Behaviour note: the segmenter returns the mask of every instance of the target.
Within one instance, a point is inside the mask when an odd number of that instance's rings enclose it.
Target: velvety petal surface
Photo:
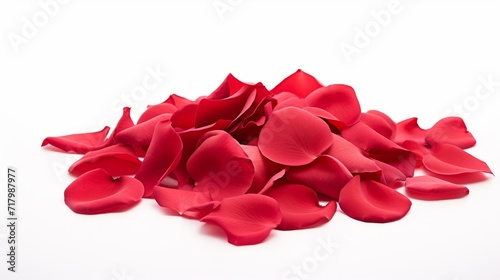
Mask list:
[[[405,186],[406,192],[411,197],[424,200],[436,200],[451,199],[463,197],[469,194],[469,190],[466,186],[451,183],[434,177],[428,176],[419,176],[417,177],[409,178],[406,182]]]
[[[493,174],[487,164],[483,161],[478,159],[455,145],[447,144],[436,144],[431,148],[431,153],[424,156],[422,162],[425,168],[434,173],[444,175],[454,175],[471,173],[482,172]]]

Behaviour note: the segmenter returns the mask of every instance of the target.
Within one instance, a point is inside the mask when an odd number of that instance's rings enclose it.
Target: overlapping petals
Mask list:
[[[316,227],[333,219],[338,205],[345,215],[364,222],[384,223],[399,220],[409,213],[412,203],[407,197],[425,200],[457,199],[470,194],[467,187],[456,183],[465,176],[469,182],[486,178],[482,173],[493,173],[487,164],[464,150],[475,145],[476,141],[461,118],[449,117],[438,120],[431,128],[421,128],[416,117],[397,122],[378,110],[362,111],[354,89],[344,84],[324,85],[308,73],[298,70],[269,91],[262,83],[246,83],[229,74],[214,91],[193,101],[175,94],[170,95],[163,103],[148,106],[135,123],[130,116],[131,108],[125,107],[119,120],[108,137],[109,127],[97,132],[74,134],[43,139],[42,146],[51,145],[63,151],[84,154],[67,171],[78,177],[67,188],[64,194],[66,205],[75,212],[83,214],[98,214],[128,210],[143,198],[153,198],[159,206],[168,209],[163,212],[209,223],[219,227],[225,232],[230,243],[236,245],[258,244],[267,239],[273,229],[292,230]],[[414,177],[417,168],[428,175]],[[403,185],[405,192],[399,192]]]

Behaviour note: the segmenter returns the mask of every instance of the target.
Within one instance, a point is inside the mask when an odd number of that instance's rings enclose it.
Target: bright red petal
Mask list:
[[[305,166],[291,167],[286,173],[286,179],[291,183],[305,185],[319,193],[326,195],[338,201],[339,194],[341,190],[350,180],[352,176],[348,169],[338,160],[331,156],[327,155],[321,155],[311,163]]]
[[[337,205],[336,201],[331,201],[324,207],[319,205],[319,200],[316,192],[306,186],[297,184],[289,184],[270,188],[270,189],[264,194],[273,198],[278,202],[282,215],[282,220],[277,229],[284,230],[289,230],[309,228],[323,224],[331,220],[336,211]]]
[[[246,191],[249,193],[259,193],[265,186],[274,175],[284,168],[283,167],[269,160],[263,156],[257,146],[241,145],[246,154],[248,155],[252,162],[255,170],[255,173],[251,187]]]
[[[432,127],[428,130],[426,135],[425,140],[429,145],[433,146],[438,143],[451,144],[459,147],[463,149],[469,148],[475,145],[476,141],[470,132],[467,131],[467,127],[462,119],[458,117],[448,117],[440,120]]]
[[[299,69],[294,73],[286,78],[281,82],[277,86],[271,90],[272,93],[277,94],[283,92],[290,92],[298,96],[303,98],[313,91],[323,86],[316,78]]]
[[[68,186],[64,193],[65,202],[71,210],[77,213],[84,214],[98,214],[111,212],[122,211],[132,206],[141,199],[144,190],[141,182],[133,178],[127,177],[123,177],[115,179],[103,169],[97,169],[88,172],[79,177]]]
[[[258,141],[258,146],[263,155],[274,162],[285,165],[294,166],[302,165],[310,163],[329,147],[332,143],[331,133],[327,124],[319,118],[301,109],[293,107],[289,107],[274,112],[262,129]]]
[[[168,103],[161,103],[156,105],[148,106],[148,108],[142,114],[137,122],[137,124],[139,124],[149,120],[160,115],[165,114],[171,114],[175,113],[178,109],[175,105]]]
[[[130,116],[130,107],[125,107],[124,106],[122,115],[113,131],[112,131],[110,135],[103,145],[102,144],[101,148],[108,147],[112,145],[117,144],[117,142],[115,139],[116,134],[124,130],[133,126],[134,126],[134,124]]]
[[[391,139],[393,135],[394,131],[392,126],[382,117],[376,114],[364,113],[361,114],[361,118],[360,120],[366,124],[374,130],[383,136],[389,139]]]
[[[78,176],[91,170],[102,168],[112,176],[117,177],[124,175],[131,175],[136,173],[142,163],[138,158],[133,149],[129,146],[122,144],[118,144],[98,150],[89,152],[84,155],[84,156],[69,167],[69,173]]]
[[[212,201],[210,197],[204,193],[192,191],[175,189],[171,188],[156,186],[153,192],[153,196],[159,205],[173,210],[184,216],[191,218],[199,219],[208,214],[220,204],[218,201]]]
[[[375,181],[367,180],[360,180],[360,176],[355,176],[342,190],[340,194],[339,205],[343,212],[350,217],[360,221],[382,223],[395,221],[400,219],[406,215],[410,209],[411,205],[411,201],[405,196],[395,190]]]
[[[406,182],[405,188],[408,195],[414,198],[426,200],[438,200],[459,198],[468,195],[469,189],[463,185],[459,185],[448,182],[434,177],[426,176],[418,176],[420,177],[409,178]]]
[[[422,162],[425,168],[434,173],[444,175],[454,175],[471,173],[482,172],[493,174],[487,164],[464,151],[460,148],[454,145],[448,144],[436,144],[431,150],[430,154],[424,156]]]
[[[66,152],[73,152],[77,153],[82,154],[101,148],[110,129],[107,125],[101,131],[89,133],[74,134],[62,136],[54,137],[48,137],[44,139],[41,146],[45,146],[49,144],[62,150]]]
[[[180,160],[182,153],[182,142],[179,136],[171,126],[170,121],[165,121],[157,124],[152,139],[151,144],[146,154],[143,162],[135,177],[144,184],[144,197],[148,197],[152,194],[154,186],[158,185],[169,173],[175,169]]]
[[[361,114],[361,110],[359,102],[353,88],[347,85],[339,84],[335,84],[329,86],[320,88],[314,91],[307,96],[306,100],[309,106],[317,107],[327,111],[344,123],[349,126],[359,121]]]
[[[410,118],[408,119],[397,123],[396,128],[396,132],[394,138],[394,142],[400,144],[408,140],[410,140],[418,143],[424,145],[426,144],[425,140],[426,134],[426,130],[424,130],[417,124],[418,118]]]
[[[241,147],[239,143],[235,140],[225,131],[211,131],[206,138],[202,138],[198,147],[188,160],[186,166],[188,174],[195,180],[195,190],[207,193],[215,200],[221,200],[227,197],[236,196],[246,193],[250,187],[254,178],[255,170],[251,160]]]
[[[202,221],[215,224],[219,226],[226,232],[229,243],[236,245],[251,245],[263,242],[268,236],[271,230],[277,227],[281,221],[281,215],[278,203],[272,198],[264,195],[254,194],[246,194],[244,195],[227,198],[223,200],[218,208],[206,216],[201,219]]]
[[[149,120],[124,130],[116,134],[115,139],[117,142],[131,145],[132,146],[143,149],[146,152],[151,143],[154,131],[156,126],[159,122],[166,121],[170,120],[171,114],[164,114],[153,118]]]

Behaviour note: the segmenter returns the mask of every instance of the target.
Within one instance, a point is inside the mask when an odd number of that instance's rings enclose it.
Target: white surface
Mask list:
[[[17,274],[7,272],[5,261],[0,266],[0,279],[273,279],[292,278],[292,266],[305,264],[309,270],[302,279],[500,279],[500,190],[497,179],[491,176],[487,181],[470,185],[470,195],[464,199],[438,202],[413,201],[411,212],[401,221],[388,224],[371,224],[355,221],[338,212],[328,224],[314,229],[286,232],[274,231],[267,241],[257,246],[235,247],[226,242],[217,230],[200,222],[166,214],[152,201],[145,201],[126,213],[86,216],[73,213],[63,203],[63,191],[73,178],[64,171],[76,157],[39,148],[44,137],[96,130],[107,124],[113,125],[120,115],[120,106],[131,105],[135,120],[147,105],[163,101],[171,92],[192,98],[211,93],[230,71],[241,80],[252,82],[261,81],[270,88],[300,67],[326,84],[343,83],[352,85],[357,91],[363,110],[379,109],[397,120],[418,116],[423,127],[429,127],[457,104],[470,102],[463,118],[479,142],[470,152],[487,162],[495,173],[500,173],[498,121],[500,117],[500,86],[496,85],[491,93],[475,104],[473,98],[480,77],[491,75],[496,82],[500,80],[499,4],[492,1],[424,1],[402,2],[399,13],[392,14],[390,22],[348,61],[340,49],[341,43],[352,44],[358,28],[370,27],[374,12],[387,8],[389,1],[208,1],[73,1],[60,7],[59,11],[15,52],[9,40],[10,33],[21,34],[25,17],[29,19],[42,10],[37,1],[3,1],[0,5],[0,65],[1,169],[11,164],[19,169],[19,260]],[[170,72],[144,97],[123,103],[148,74],[146,68]],[[322,242],[330,239],[336,246],[321,261],[313,259]],[[4,260],[7,231],[2,217],[0,232],[0,260]],[[2,187],[0,193],[0,216],[4,217],[6,189]],[[213,5],[234,5],[220,17]]]

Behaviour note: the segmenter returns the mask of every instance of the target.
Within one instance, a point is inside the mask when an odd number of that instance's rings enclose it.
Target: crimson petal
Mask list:
[[[467,131],[467,127],[461,117],[448,117],[440,120],[432,127],[428,130],[426,135],[425,140],[428,144],[432,146],[438,143],[442,143],[451,144],[459,147],[463,149],[469,148],[475,145],[476,141],[472,134]]]
[[[324,207],[319,205],[319,200],[316,192],[306,186],[297,184],[288,184],[270,188],[270,189],[264,194],[273,198],[278,202],[282,216],[282,220],[276,229],[285,230],[289,230],[309,228],[328,222],[334,215],[336,211],[337,205],[336,201],[331,201]]]
[[[460,148],[454,145],[448,144],[436,144],[431,148],[431,153],[424,156],[422,162],[424,167],[430,171],[442,175],[454,175],[471,173],[482,172],[493,174],[487,164],[464,151]]]
[[[171,188],[156,186],[153,192],[153,196],[159,205],[173,210],[184,216],[191,218],[199,219],[208,214],[221,203],[217,201],[212,201],[210,197],[204,193],[186,190],[175,189]]]
[[[411,205],[411,201],[405,196],[393,189],[375,181],[367,180],[360,180],[360,176],[356,176],[341,190],[339,201],[339,205],[343,212],[350,217],[360,221],[382,223],[395,221],[400,219],[406,215],[410,209]]]
[[[317,192],[328,196],[338,201],[339,194],[341,190],[350,180],[353,177],[349,171],[340,161],[329,155],[321,155],[311,163],[305,166],[291,167],[286,173],[286,179],[291,183],[306,185]]]
[[[359,102],[353,88],[347,85],[339,84],[336,84],[320,88],[307,95],[306,100],[309,106],[317,107],[327,111],[344,123],[349,126],[359,121],[361,114],[361,110]]]
[[[259,193],[265,186],[273,176],[283,169],[283,167],[269,160],[262,155],[258,147],[254,146],[246,145],[241,146],[252,162],[255,170],[255,174],[252,183],[251,187],[246,191],[249,193]]]
[[[123,111],[122,115],[114,129],[111,133],[109,137],[101,147],[102,148],[117,144],[117,142],[115,139],[116,134],[124,130],[133,126],[134,126],[134,124],[130,116],[130,112],[131,108],[129,107],[123,107]]]
[[[186,165],[187,171],[195,181],[195,190],[207,193],[215,200],[221,200],[227,197],[240,195],[246,193],[250,187],[254,178],[255,170],[252,162],[242,148],[239,143],[226,132],[221,130],[208,132],[204,137],[200,139],[200,144],[188,160]]]
[[[323,86],[317,79],[305,72],[299,69],[294,73],[286,78],[270,91],[273,93],[276,94],[283,92],[290,92],[300,97],[304,98],[313,91]]]
[[[329,147],[332,143],[331,133],[329,127],[324,121],[304,110],[293,107],[289,107],[273,112],[268,121],[263,127],[260,134],[258,142],[258,146],[263,155],[269,159],[277,163],[290,166],[296,166],[310,163]]]
[[[149,120],[160,115],[165,114],[171,114],[175,113],[178,109],[175,105],[168,103],[162,103],[154,105],[148,106],[148,108],[142,113],[137,122],[139,124]]]
[[[408,140],[410,140],[418,143],[424,145],[426,144],[425,138],[426,136],[426,130],[422,129],[418,124],[418,118],[410,118],[396,124],[396,132],[394,138],[394,142],[400,144]]]
[[[463,197],[469,194],[469,189],[463,185],[459,185],[448,182],[434,177],[426,176],[418,176],[420,177],[409,178],[406,182],[405,188],[408,195],[415,198],[425,200],[436,200],[451,199]]]
[[[147,151],[148,147],[150,146],[155,128],[158,123],[164,121],[170,120],[171,114],[164,114],[153,118],[149,120],[124,130],[116,134],[115,139],[117,142],[131,145],[142,150]]]
[[[154,186],[158,185],[171,171],[175,169],[181,158],[183,145],[180,137],[171,126],[170,121],[165,121],[157,124],[153,134],[151,144],[146,154],[143,162],[135,177],[144,184],[144,197],[148,197],[152,194]]]
[[[41,146],[45,146],[49,144],[62,150],[66,152],[70,152],[72,151],[76,153],[83,154],[101,148],[110,129],[107,125],[100,131],[88,133],[71,134],[69,135],[54,137],[48,137],[44,139]]]
[[[215,224],[221,227],[227,233],[228,242],[234,245],[251,245],[263,242],[268,236],[271,230],[275,228],[280,224],[282,218],[278,203],[272,198],[264,195],[254,194],[246,194],[244,195],[227,198],[222,201],[219,207],[212,212],[201,219],[201,221]]]
[[[142,162],[138,158],[133,149],[129,146],[122,144],[118,144],[98,150],[89,152],[84,155],[84,156],[69,167],[69,173],[78,176],[88,171],[95,169],[102,168],[112,176],[116,177],[124,175],[128,175],[135,174],[139,168]]]
[[[367,113],[363,113],[362,112],[360,121],[364,122],[366,124],[374,130],[383,136],[389,139],[391,139],[394,131],[392,126],[387,122],[387,120],[380,116],[376,114]]]
[[[97,169],[88,172],[79,177],[68,186],[64,193],[64,198],[65,202],[70,209],[77,213],[84,214],[97,214],[120,211],[124,210],[132,206],[141,199],[144,189],[141,182],[131,177],[123,177],[115,179],[103,169]]]

